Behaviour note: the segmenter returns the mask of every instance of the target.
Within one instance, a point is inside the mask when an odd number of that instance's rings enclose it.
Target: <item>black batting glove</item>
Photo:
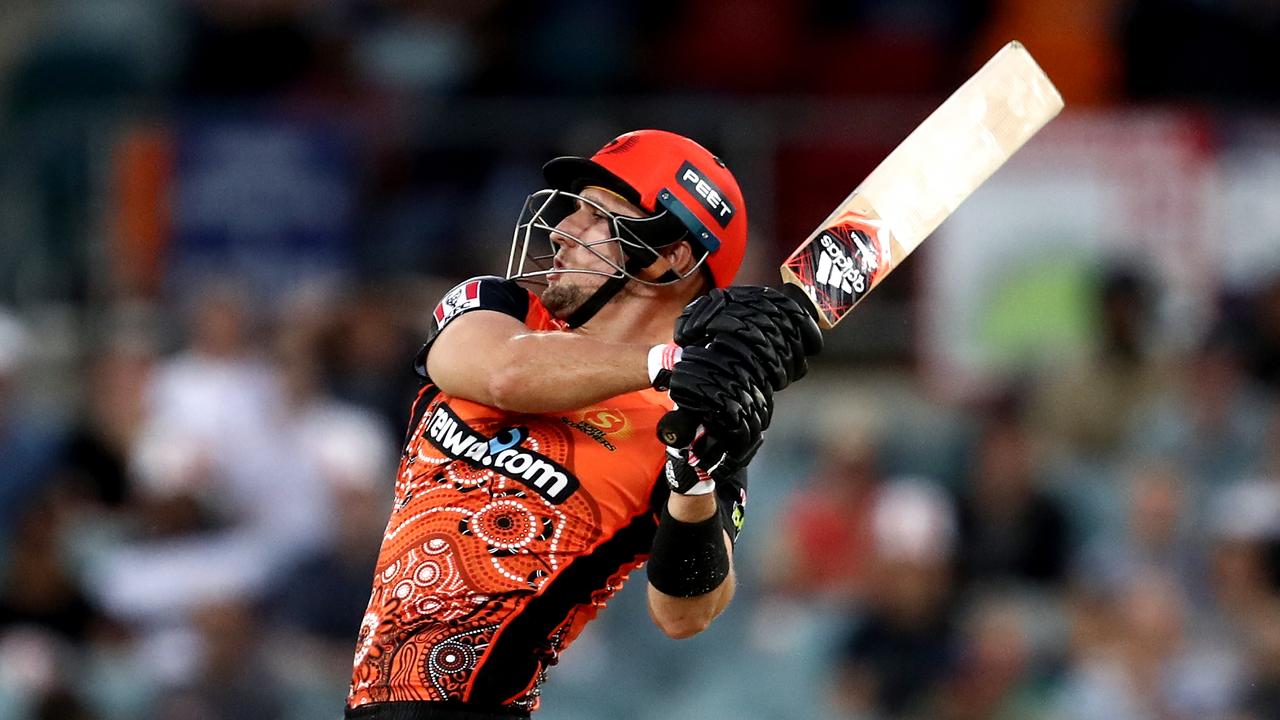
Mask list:
[[[783,293],[772,288],[755,286],[735,286],[715,289],[688,305],[676,321],[674,337],[677,344],[686,347],[709,344],[718,339],[733,343],[740,355],[749,354],[757,367],[757,375],[766,380],[773,390],[780,390],[807,374],[807,357],[821,352],[823,342],[820,330],[810,313]]]
[[[747,466],[762,442],[762,437],[757,436],[753,445],[748,449],[729,452],[729,448],[702,429],[689,448],[667,448],[668,454],[664,469],[664,476],[672,492],[684,495],[699,495],[712,493],[716,479],[730,477]]]
[[[669,374],[670,395],[683,411],[699,418],[700,424],[689,447],[669,448],[664,475],[673,492],[688,495],[706,494],[713,490],[715,479],[730,476],[747,466],[762,444],[764,431],[770,423],[773,410],[772,391],[768,384],[759,383],[748,363],[713,342],[710,346],[684,348],[682,357],[673,367]]]
[[[747,364],[713,344],[708,347],[685,347],[681,360],[674,365],[669,381],[669,395],[682,411],[696,415],[706,431],[729,454],[744,454],[758,446],[761,435],[771,421],[773,406],[772,390],[768,385],[759,383]]]

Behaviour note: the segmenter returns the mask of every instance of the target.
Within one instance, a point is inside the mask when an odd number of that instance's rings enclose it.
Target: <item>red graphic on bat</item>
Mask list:
[[[854,306],[879,280],[891,267],[887,237],[882,224],[853,211],[848,211],[817,234],[788,258],[784,265],[794,273],[826,316],[837,319]]]

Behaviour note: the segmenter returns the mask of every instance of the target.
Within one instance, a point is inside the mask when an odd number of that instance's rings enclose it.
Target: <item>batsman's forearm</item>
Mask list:
[[[650,388],[647,365],[648,345],[610,343],[571,333],[550,332],[519,334],[503,344],[505,359],[491,376],[489,383],[492,405],[509,411],[533,413],[555,412],[584,407],[618,395]]]
[[[668,497],[667,506],[670,513],[673,518],[682,522],[691,523],[703,521],[715,514],[718,509],[714,493],[708,493],[700,495],[683,495],[673,492]]]
[[[651,583],[648,587],[648,606],[653,622],[669,636],[678,639],[689,637],[703,631],[727,606],[735,591],[735,578],[731,567],[729,574],[719,586],[707,593],[687,598],[668,595],[656,589]],[[715,515],[718,509],[714,494],[687,496],[672,493],[668,500],[668,510],[672,517],[683,522],[693,523],[703,521]],[[726,532],[723,538],[731,562],[733,548]]]
[[[647,588],[649,613],[654,623],[667,635],[675,639],[688,638],[705,630],[711,623],[727,606],[732,598],[736,587],[733,570],[717,588],[705,594],[689,598],[676,597],[662,593],[650,584]]]

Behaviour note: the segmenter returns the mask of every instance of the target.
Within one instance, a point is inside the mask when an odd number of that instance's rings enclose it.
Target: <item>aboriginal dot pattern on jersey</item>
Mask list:
[[[406,447],[397,479],[393,512],[386,529],[376,571],[374,589],[360,629],[351,693],[353,704],[407,700],[463,700],[468,682],[482,661],[504,619],[516,613],[556,571],[600,541],[600,510],[589,493],[579,490],[555,506],[524,484],[488,468],[445,457],[425,438],[425,418],[432,416],[429,408]],[[573,467],[572,429],[550,419],[530,416],[522,423],[530,429],[524,446],[568,467]],[[510,418],[472,419],[467,422],[479,433],[490,438],[510,424]]]

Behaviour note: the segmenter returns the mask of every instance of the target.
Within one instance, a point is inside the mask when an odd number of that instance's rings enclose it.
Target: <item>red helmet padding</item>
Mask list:
[[[689,229],[696,241],[702,231],[709,231],[715,238],[704,245],[711,251],[706,262],[717,288],[732,284],[744,256],[747,237],[747,218],[744,200],[737,182],[722,161],[697,143],[683,136],[660,130],[640,130],[622,135],[609,142],[589,159],[572,157],[558,158],[544,165],[544,175],[552,188],[577,192],[587,185],[597,185],[616,192],[650,214],[664,210],[658,200],[661,191],[667,190],[696,221]]]

